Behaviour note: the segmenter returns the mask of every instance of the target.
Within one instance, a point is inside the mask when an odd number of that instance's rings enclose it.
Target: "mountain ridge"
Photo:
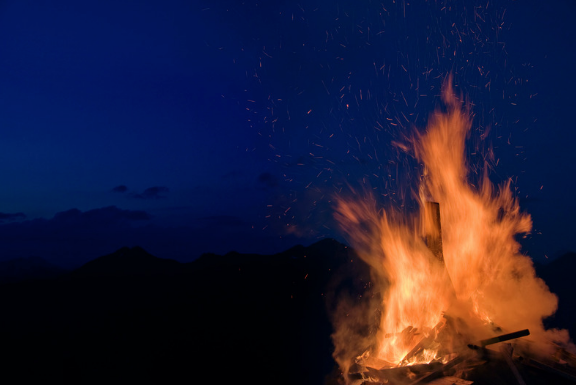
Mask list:
[[[271,255],[229,253],[222,255],[207,254],[193,262],[185,263],[155,257],[140,247],[123,248],[94,260],[71,272],[52,279],[27,281],[0,285],[0,335],[4,348],[10,355],[4,367],[22,377],[24,382],[52,379],[62,383],[102,383],[113,377],[118,381],[148,383],[180,383],[182,378],[213,382],[216,373],[232,373],[230,379],[249,379],[254,383],[316,384],[337,382],[330,377],[338,374],[333,354],[331,317],[343,297],[357,302],[368,301],[379,293],[371,291],[369,267],[349,247],[331,239],[325,239],[308,246],[297,245],[285,251]],[[565,292],[561,292],[559,316],[553,320],[560,328],[569,319],[562,315]],[[542,273],[553,281],[558,271],[567,272],[566,259],[557,269]],[[574,288],[574,280],[569,280],[567,288]]]
[[[68,272],[68,270],[53,264],[38,256],[33,256],[29,257],[20,257],[4,261],[0,261],[0,283],[11,283],[30,280],[45,279],[51,279],[56,278]]]
[[[283,383],[319,384],[334,370],[333,349],[330,337],[332,328],[327,309],[332,308],[335,298],[327,293],[328,287],[337,287],[352,274],[369,276],[366,266],[356,258],[349,258],[353,251],[333,240],[325,240],[307,247],[297,246],[273,255],[229,253],[222,256],[208,255],[188,263],[157,258],[140,247],[124,248],[91,261],[71,272],[50,280],[30,281],[0,285],[0,337],[11,358],[4,365],[30,381],[50,378],[63,383],[99,383],[113,377],[120,381],[148,383],[178,383],[183,375],[208,380],[222,369],[221,360],[225,358],[227,373],[247,373],[246,368],[257,365],[258,378]],[[340,291],[355,291],[344,284]],[[283,373],[283,379],[276,379],[277,373]],[[81,378],[72,381],[69,376]]]

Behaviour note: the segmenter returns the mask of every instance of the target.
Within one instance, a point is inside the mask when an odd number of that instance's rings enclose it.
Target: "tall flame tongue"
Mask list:
[[[537,278],[530,258],[521,254],[514,235],[531,231],[531,217],[521,212],[508,183],[495,190],[485,173],[479,187],[472,186],[467,179],[465,152],[465,140],[471,126],[469,114],[454,95],[450,79],[444,84],[442,96],[447,112],[436,111],[431,117],[426,132],[416,135],[413,144],[416,158],[423,163],[425,175],[420,185],[420,215],[407,219],[391,209],[385,212],[378,209],[375,199],[369,196],[362,200],[338,199],[336,216],[360,257],[370,265],[375,283],[383,301],[377,305],[381,314],[378,330],[372,337],[372,356],[390,366],[411,363],[402,360],[423,338],[437,332],[444,313],[448,312],[468,324],[473,339],[491,337],[491,328],[477,326],[493,322],[506,332],[529,328],[535,343],[558,339],[568,340],[566,333],[544,331],[541,320],[555,311],[557,300],[541,279]],[[430,223],[434,220],[433,205],[427,204],[431,200],[439,203],[443,234],[431,234],[442,241],[443,257],[427,245],[424,236],[438,230]],[[350,362],[346,362],[343,343],[350,340],[350,336],[344,338],[345,331],[339,330],[337,321],[334,340],[338,353],[334,355],[345,371]],[[436,351],[429,351],[426,357],[420,356],[418,360],[430,360],[435,357]]]

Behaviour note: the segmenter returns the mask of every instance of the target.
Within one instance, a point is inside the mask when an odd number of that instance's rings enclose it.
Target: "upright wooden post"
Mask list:
[[[453,299],[456,299],[456,292],[445,263],[443,254],[442,235],[439,202],[426,202],[427,215],[426,220],[426,242],[429,249],[438,261],[442,264],[445,276]]]
[[[428,213],[429,211],[430,217],[427,222],[426,237],[427,246],[438,260],[441,262],[444,262],[442,242],[442,232],[441,227],[440,214],[439,203],[435,202],[426,202]]]

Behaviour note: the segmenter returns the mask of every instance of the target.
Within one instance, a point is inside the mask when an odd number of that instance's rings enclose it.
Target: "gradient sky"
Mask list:
[[[156,256],[189,261],[204,252],[224,253],[228,251],[271,253],[327,236],[340,237],[332,221],[331,198],[346,185],[369,186],[388,196],[386,204],[401,205],[416,177],[414,163],[390,144],[415,128],[422,127],[437,104],[441,80],[451,71],[457,89],[473,103],[474,120],[468,156],[472,165],[481,164],[488,149],[494,148],[491,177],[496,183],[511,178],[522,208],[533,215],[534,232],[522,242],[524,251],[539,261],[576,248],[574,191],[576,167],[573,103],[576,86],[576,5],[571,1],[557,1],[551,6],[539,1],[483,1],[428,2],[328,0],[290,1],[38,1],[5,1],[0,6],[0,260],[36,255],[65,266],[75,266],[124,246],[140,245]]]

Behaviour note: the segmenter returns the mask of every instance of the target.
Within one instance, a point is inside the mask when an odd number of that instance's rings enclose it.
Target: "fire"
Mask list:
[[[361,358],[365,362],[370,361],[373,367],[387,367],[427,362],[438,359],[442,346],[432,343],[416,355],[408,354],[425,338],[436,341],[448,316],[459,321],[460,329],[456,331],[471,341],[493,336],[497,333],[529,328],[532,340],[542,351],[547,342],[554,340],[568,341],[567,332],[545,331],[541,320],[556,311],[557,298],[536,275],[530,258],[522,254],[515,235],[530,232],[532,225],[531,217],[521,210],[511,191],[509,182],[495,188],[485,171],[479,186],[473,186],[469,179],[464,145],[472,124],[469,110],[456,98],[449,78],[443,86],[442,99],[446,109],[432,114],[425,132],[415,134],[411,144],[415,157],[423,166],[423,175],[419,188],[420,213],[409,218],[392,209],[380,210],[371,194],[360,200],[338,198],[336,216],[358,254],[371,268],[373,281],[380,295],[371,309],[361,311],[358,317],[380,313],[377,331],[368,336],[368,349]],[[355,358],[353,349],[346,349],[351,337],[346,335],[345,323],[337,323],[334,338],[336,359],[345,372]],[[436,213],[430,201],[440,203],[441,235],[433,224]]]
[[[342,223],[357,242],[361,242],[362,247],[369,247],[359,254],[368,262],[375,273],[377,280],[381,280],[383,301],[385,312],[381,320],[378,339],[380,343],[378,358],[391,364],[398,364],[417,342],[422,334],[428,335],[442,318],[442,314],[449,306],[450,295],[444,267],[432,254],[417,232],[412,231],[412,227],[403,222],[397,213],[379,214],[373,201],[347,202],[341,200],[338,211],[343,218]],[[353,231],[362,226],[372,231]]]

